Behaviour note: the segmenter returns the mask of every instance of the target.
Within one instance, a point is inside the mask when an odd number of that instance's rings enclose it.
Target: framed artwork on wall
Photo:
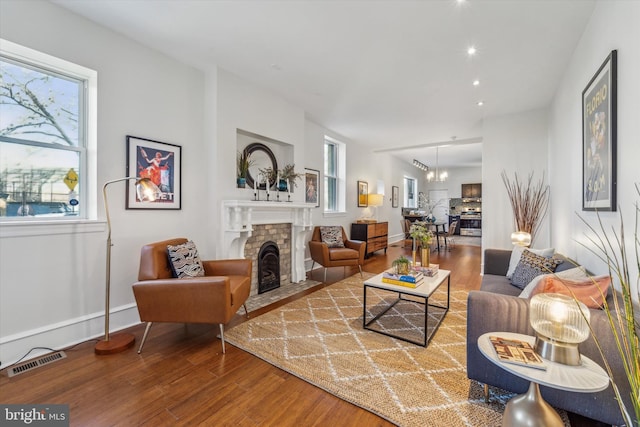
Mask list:
[[[392,186],[392,208],[398,208],[399,206],[399,187],[397,186]]]
[[[583,203],[582,210],[587,211],[599,210],[604,211],[616,211],[616,196],[617,184],[616,161],[617,152],[616,148],[617,124],[617,51],[613,50],[591,79],[582,93],[583,174],[582,187]]]
[[[315,204],[315,208],[320,206],[319,199],[319,184],[319,180],[320,174],[318,170],[305,168],[305,203],[311,203]]]
[[[126,176],[133,176],[141,178],[148,178],[158,186],[161,192],[160,197],[153,202],[142,202],[137,199],[134,180],[128,181],[126,189],[126,209],[181,209],[181,146],[161,142],[127,135],[126,137],[127,155]]]
[[[358,190],[357,195],[357,206],[360,207],[367,207],[368,205],[368,182],[362,181],[357,181]]]

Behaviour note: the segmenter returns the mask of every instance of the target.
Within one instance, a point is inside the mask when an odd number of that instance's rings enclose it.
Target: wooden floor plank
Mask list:
[[[149,426],[188,426],[197,424],[223,426],[323,426],[335,424],[340,420],[348,420],[350,425],[388,426],[392,424],[371,413],[342,400],[239,349],[227,344],[227,354],[222,354],[217,325],[185,325],[157,323],[153,325],[142,354],[136,354],[144,329],[142,324],[126,330],[136,336],[136,347],[122,353],[106,356],[95,356],[93,349],[95,341],[89,341],[66,351],[67,358],[12,378],[0,375],[0,403],[58,403],[70,405],[70,422],[72,426],[144,425]],[[432,252],[431,262],[440,264],[441,268],[452,270],[451,281],[453,289],[478,289],[480,285],[480,247],[457,245],[450,251]],[[364,271],[378,273],[391,266],[392,261],[400,255],[411,257],[410,247],[391,245],[386,254],[381,250],[365,261]],[[357,268],[329,268],[327,282],[249,314],[254,317],[357,273]],[[323,281],[324,269],[319,268],[307,273],[310,279]],[[244,314],[237,314],[227,328],[246,321]]]

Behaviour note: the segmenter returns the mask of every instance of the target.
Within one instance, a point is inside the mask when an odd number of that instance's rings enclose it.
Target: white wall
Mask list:
[[[640,79],[640,26],[640,2],[626,1],[599,1],[565,73],[552,104],[550,118],[550,152],[551,181],[554,189],[551,202],[552,232],[552,243],[559,250],[587,266],[594,273],[606,273],[606,267],[577,242],[588,244],[585,238],[587,230],[578,215],[593,225],[597,225],[597,216],[594,212],[582,212],[582,167],[581,94],[587,84],[613,48],[618,50],[618,119],[617,192],[619,212],[601,212],[600,216],[607,230],[619,229],[619,216],[622,215],[626,230],[627,250],[631,261],[636,259],[631,239],[635,223],[634,204],[640,199],[634,187],[640,183],[640,168],[638,164],[640,157]],[[631,278],[637,277],[637,265],[631,265]]]
[[[482,202],[483,224],[482,247],[487,248],[496,248],[511,249],[510,233],[516,231],[510,202],[501,175],[503,169],[512,181],[516,170],[520,179],[527,179],[528,175],[533,172],[535,182],[545,174],[545,181],[549,183],[549,174],[547,170],[547,109],[532,111],[484,119],[483,131]],[[548,247],[550,241],[548,224],[549,215],[543,221],[542,225],[533,243],[533,247]],[[550,192],[556,191],[552,184]],[[557,191],[562,191],[562,186]]]
[[[389,221],[389,241],[399,240],[401,233],[401,208],[403,196],[403,179],[404,175],[417,177],[415,173],[416,169],[407,163],[399,160],[387,153],[374,153],[367,147],[342,136],[307,119],[305,127],[305,156],[304,167],[320,170],[321,185],[319,197],[323,201],[324,193],[324,156],[323,148],[325,135],[329,136],[346,144],[347,163],[346,168],[346,212],[342,214],[323,214],[322,206],[313,210],[313,225],[342,225],[350,235],[350,224],[359,218],[370,215],[374,212],[368,208],[357,208],[357,180],[366,181],[369,185],[369,191],[375,193],[378,181],[382,180],[384,184],[385,194],[383,206],[377,208],[377,217],[379,221]],[[399,208],[392,208],[391,198],[392,186],[399,186]]]
[[[124,210],[125,183],[109,186],[109,196],[113,230],[113,244],[111,285],[112,331],[139,322],[131,287],[137,276],[139,251],[142,244],[170,237],[187,236],[197,240],[201,224],[206,223],[205,211],[195,208],[200,189],[194,186],[198,181],[198,173],[205,165],[201,155],[203,140],[203,74],[96,25],[48,2],[35,1],[17,2],[1,2],[0,17],[0,37],[95,70],[98,74],[98,183],[124,176],[126,163],[125,136],[129,134],[183,146],[182,210],[166,211]],[[106,229],[101,198],[98,202],[99,221],[95,225],[76,228],[87,232],[64,231],[63,227],[49,226],[38,234],[0,238],[0,360],[4,365],[22,356],[32,347],[41,346],[59,348],[103,334]]]
[[[206,142],[214,146],[213,178],[210,182],[215,189],[213,199],[209,201],[209,223],[214,227],[210,231],[218,243],[212,250],[220,249],[223,241],[220,227],[221,215],[221,200],[251,200],[254,192],[249,189],[238,189],[236,183],[237,129],[245,131],[289,144],[293,147],[293,162],[298,173],[304,173],[305,145],[305,127],[304,111],[271,93],[248,83],[223,68],[207,73],[207,85],[212,88],[208,95],[206,117],[215,117],[215,129],[211,130],[212,138]],[[299,187],[292,195],[292,201],[304,201],[304,194]],[[221,251],[216,251],[216,258],[221,255]],[[265,197],[264,191],[261,197]]]

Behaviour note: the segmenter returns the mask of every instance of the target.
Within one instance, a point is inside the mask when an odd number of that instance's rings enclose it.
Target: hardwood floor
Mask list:
[[[7,404],[70,404],[70,425],[77,426],[147,425],[152,426],[209,425],[258,426],[311,426],[340,425],[392,426],[388,421],[335,397],[255,357],[228,344],[223,355],[215,325],[158,324],[154,324],[141,356],[136,351],[144,330],[143,324],[127,329],[136,336],[136,348],[115,355],[101,356],[94,355],[94,340],[65,350],[67,358],[9,379],[4,371],[0,377],[0,402]],[[432,262],[452,271],[451,282],[453,288],[472,290],[480,287],[480,247],[458,245],[451,251],[433,252]],[[381,251],[366,261],[364,271],[378,273],[389,267],[394,259],[402,254],[410,256],[410,249],[396,244],[390,246],[386,255]],[[346,277],[341,267],[328,271],[326,283],[250,313],[254,317],[358,272],[356,268],[346,268]],[[309,274],[310,279],[322,281],[324,269],[316,269]],[[228,327],[245,322],[244,316],[237,314]]]

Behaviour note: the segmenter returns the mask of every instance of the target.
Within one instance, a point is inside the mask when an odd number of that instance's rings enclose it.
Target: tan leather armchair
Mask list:
[[[358,266],[361,275],[362,277],[362,267],[364,261],[366,246],[366,242],[353,240],[348,240],[343,227],[342,230],[342,237],[345,247],[343,248],[328,247],[325,243],[322,242],[320,227],[316,226],[314,229],[311,240],[309,243],[310,254],[313,261],[312,270],[316,262],[325,267],[324,276],[324,280],[326,283],[326,276],[327,268],[339,266]]]
[[[167,246],[182,244],[188,241],[184,238],[177,238],[148,244],[142,247],[141,251],[138,281],[133,284],[133,290],[141,320],[147,324],[138,353],[141,352],[149,331],[153,322],[200,323],[219,323],[223,354],[225,352],[224,327],[242,305],[248,317],[245,303],[250,293],[252,265],[251,260],[242,259],[202,261],[206,276],[191,278],[174,278],[168,259]]]

